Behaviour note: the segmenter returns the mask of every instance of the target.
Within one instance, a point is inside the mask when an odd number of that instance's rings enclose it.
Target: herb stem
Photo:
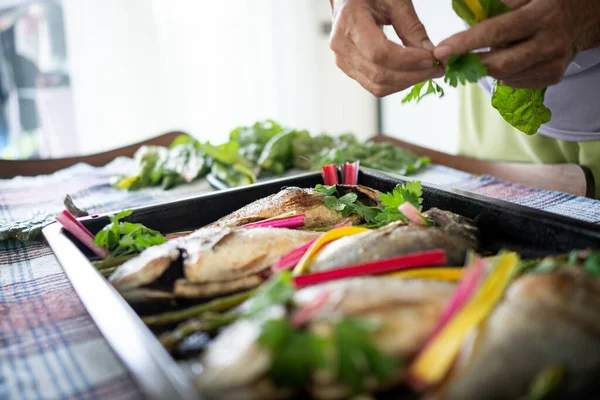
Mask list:
[[[206,313],[213,312],[221,312],[226,311],[242,303],[250,297],[255,291],[251,290],[229,296],[220,298],[201,304],[197,305],[181,310],[144,317],[142,319],[145,324],[150,325],[165,325],[180,322],[192,318],[196,318],[201,316]]]

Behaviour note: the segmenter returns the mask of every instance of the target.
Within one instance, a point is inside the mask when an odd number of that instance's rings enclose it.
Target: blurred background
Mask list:
[[[379,132],[438,150],[455,153],[457,129],[457,94],[447,89],[444,99],[426,98],[419,104],[401,105],[402,93],[378,100],[341,72],[335,65],[333,55],[328,46],[330,11],[327,0],[119,0],[0,0],[0,159],[50,158],[90,154],[119,147],[174,130],[183,130],[201,139],[217,143],[224,142],[233,128],[269,118],[293,128],[332,133],[353,132],[363,140]],[[464,27],[447,2],[418,0],[415,6],[435,43]]]

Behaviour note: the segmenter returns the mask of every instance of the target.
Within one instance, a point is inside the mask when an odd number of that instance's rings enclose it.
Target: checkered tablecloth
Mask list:
[[[44,244],[5,241],[0,243],[0,399],[128,399],[140,397],[139,389],[111,350],[90,318],[48,246]],[[129,170],[131,163],[130,159],[119,159],[103,168],[78,165],[51,175],[0,181],[0,224],[28,218],[33,212],[59,213],[63,208],[63,197],[69,193],[78,206],[92,213],[104,212],[174,200],[211,190],[207,182],[201,181],[165,192],[159,189],[149,189],[131,193],[118,191],[110,187],[109,180],[113,174]],[[503,182],[487,176],[473,177],[444,167],[432,166],[414,178],[465,190],[593,222],[600,223],[600,202],[560,193],[542,191]]]

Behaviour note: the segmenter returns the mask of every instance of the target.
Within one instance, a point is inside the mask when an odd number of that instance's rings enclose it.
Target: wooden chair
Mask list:
[[[588,168],[575,164],[533,164],[510,162],[497,162],[487,161],[461,156],[452,155],[425,148],[381,134],[371,139],[376,142],[385,142],[392,143],[407,149],[418,155],[429,157],[434,164],[442,165],[476,175],[490,175],[503,180],[524,185],[535,188],[562,192],[594,198],[595,194],[595,183],[593,175]]]
[[[84,156],[50,159],[20,160],[0,160],[0,179],[8,179],[19,175],[24,176],[32,176],[52,173],[80,162],[87,163],[94,166],[102,166],[107,164],[119,156],[132,157],[136,150],[145,145],[168,146],[175,138],[184,133],[175,131],[167,133],[151,139],[113,150],[95,154]]]

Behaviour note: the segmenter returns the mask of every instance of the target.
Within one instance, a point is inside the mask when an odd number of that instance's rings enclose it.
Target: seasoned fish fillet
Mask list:
[[[504,300],[464,346],[457,365],[438,398],[451,399],[516,399],[527,393],[528,386],[541,371],[550,366],[559,365],[565,368],[565,381],[559,398],[600,398],[600,292],[600,280],[589,277],[579,269],[570,267],[550,274],[528,275],[516,280],[509,289]]]
[[[145,250],[138,256],[122,264],[109,278],[112,285],[120,291],[123,291],[144,286],[149,284],[155,281],[165,273],[171,266],[176,261],[180,258],[181,252],[180,248],[188,244],[193,243],[197,249],[206,247],[210,248],[223,238],[231,233],[230,228],[215,228],[211,229],[200,229],[185,237],[169,241],[160,245],[154,246]]]
[[[193,242],[189,242],[182,246],[187,255],[184,260],[184,272],[186,280],[192,283],[202,283],[233,280],[238,278],[256,274],[268,268],[276,261],[293,250],[319,237],[321,234],[316,232],[277,228],[239,228],[231,230],[230,234],[226,235],[209,247]]]
[[[455,290],[455,284],[450,282],[414,279],[403,279],[392,277],[361,277],[341,280],[306,288],[298,291],[294,297],[294,306],[303,307],[324,291],[331,292],[328,304],[313,316],[313,323],[318,324],[326,323],[339,315],[382,318],[383,326],[374,334],[374,339],[381,350],[390,355],[408,358],[415,354],[433,329],[443,308]]]
[[[263,280],[257,275],[268,268],[281,257],[312,240],[318,238],[321,234],[316,232],[277,228],[203,228],[188,236],[146,249],[139,256],[124,263],[109,277],[109,281],[121,292],[148,285],[165,276],[170,267],[179,271],[171,271],[168,284],[174,284],[175,295],[181,297],[208,297],[253,287],[259,285]]]
[[[433,208],[423,213],[426,217],[435,222],[438,226],[429,228],[413,224],[407,225],[401,222],[391,224],[383,228],[342,238],[327,246],[315,259],[311,266],[311,270],[316,271],[330,270],[350,265],[388,258],[404,254],[435,249],[441,249],[445,250],[450,265],[463,265],[467,250],[478,248],[478,229],[466,218],[450,212]]]
[[[328,302],[319,312],[312,316],[311,328],[318,331],[325,330],[331,321],[340,316],[374,317],[381,319],[382,325],[374,337],[375,344],[388,355],[399,358],[410,358],[417,352],[433,329],[442,310],[456,287],[453,283],[425,280],[392,278],[388,277],[365,277],[337,281],[300,290],[294,295],[293,306],[298,308],[311,302],[324,291],[331,292]],[[260,331],[259,320],[241,320],[224,329],[210,345],[201,360],[204,368],[195,381],[202,394],[209,398],[238,399],[279,399],[282,393],[265,389],[270,387],[264,378],[270,364],[270,354],[255,343]],[[317,378],[311,391],[316,398],[343,398],[348,394],[346,388],[326,379]],[[282,309],[276,306],[270,317],[282,316]],[[259,392],[257,386],[265,390]],[[402,372],[398,377],[403,378]]]
[[[329,209],[323,203],[323,195],[318,193],[313,189],[306,189],[295,187],[287,187],[276,194],[257,200],[207,226],[210,227],[234,227],[278,216],[290,212],[295,211],[306,215],[305,224],[306,229],[333,226],[344,219],[340,212]],[[380,204],[379,196],[380,192],[364,186],[337,185],[338,191],[341,195],[351,192],[357,193],[359,200],[368,205],[375,206]],[[352,223],[360,223],[361,219],[356,214],[350,217]]]

